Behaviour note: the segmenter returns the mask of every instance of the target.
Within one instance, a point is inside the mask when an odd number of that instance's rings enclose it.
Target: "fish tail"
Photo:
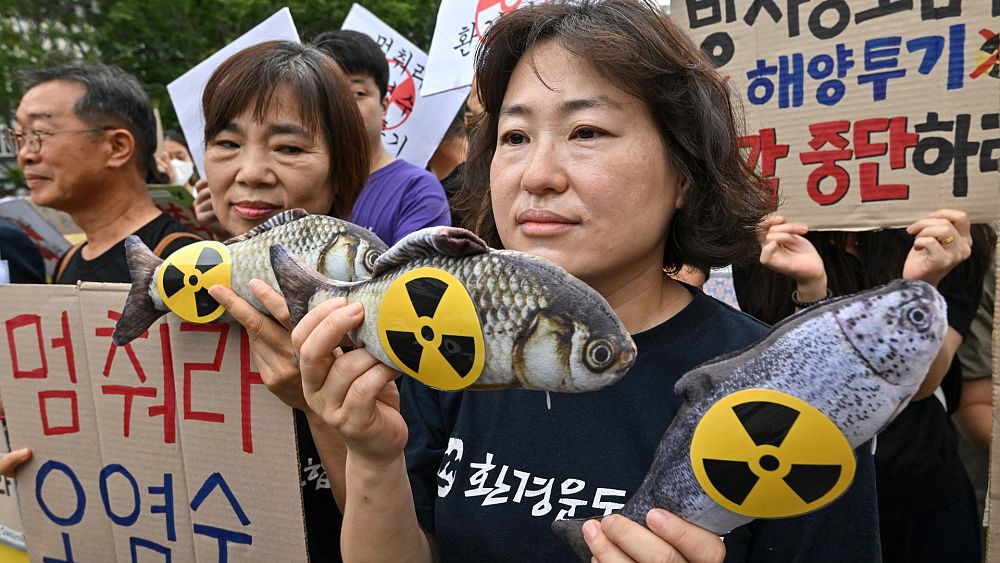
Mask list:
[[[603,517],[596,517],[592,518],[583,518],[556,520],[552,522],[551,527],[552,531],[580,557],[581,561],[588,562],[592,561],[592,553],[584,538],[582,530],[583,524],[589,520],[595,520],[600,521]]]
[[[132,282],[120,319],[117,322],[112,337],[114,343],[119,346],[127,344],[142,334],[158,319],[167,312],[158,310],[150,294],[156,269],[164,261],[158,257],[136,236],[130,235],[125,239],[126,256]]]
[[[284,297],[289,311],[291,323],[293,327],[308,313],[310,300],[318,291],[323,290],[333,293],[334,295],[347,293],[346,289],[340,286],[349,285],[328,278],[317,272],[302,261],[283,245],[278,242],[270,246],[270,257],[271,265],[280,289]]]

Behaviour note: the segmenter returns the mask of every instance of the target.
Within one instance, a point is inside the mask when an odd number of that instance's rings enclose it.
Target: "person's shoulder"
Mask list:
[[[139,229],[134,234],[159,256],[166,256],[180,248],[196,242],[201,242],[203,238],[189,229],[178,220],[166,213],[161,213],[160,215]]]
[[[764,335],[770,330],[770,326],[758,319],[752,316],[708,295],[701,291],[695,291],[695,300],[703,302],[706,309],[710,313],[714,331],[720,329],[736,331],[757,338]]]

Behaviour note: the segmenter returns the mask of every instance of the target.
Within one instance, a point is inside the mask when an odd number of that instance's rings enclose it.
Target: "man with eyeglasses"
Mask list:
[[[145,182],[147,173],[154,164],[156,125],[150,100],[137,80],[117,67],[102,65],[69,65],[26,73],[28,86],[16,112],[17,129],[9,132],[34,203],[59,209],[69,214],[86,235],[86,241],[70,249],[58,262],[53,282],[71,284],[81,281],[130,282],[123,240],[133,233],[161,257],[200,238],[153,204]]]

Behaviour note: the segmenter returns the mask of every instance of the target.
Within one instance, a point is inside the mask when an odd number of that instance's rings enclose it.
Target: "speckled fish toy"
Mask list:
[[[137,236],[126,238],[126,253],[133,283],[120,318],[113,334],[114,343],[121,346],[138,337],[161,316],[171,311],[187,321],[205,323],[217,320],[225,311],[208,293],[208,288],[216,284],[226,285],[266,315],[267,309],[253,297],[247,286],[251,279],[261,279],[277,290],[277,285],[270,267],[269,246],[277,241],[291,248],[314,268],[333,278],[351,281],[370,278],[376,258],[388,248],[375,234],[364,228],[333,217],[307,214],[303,209],[291,209],[278,214],[246,233],[223,242],[203,241],[183,247],[163,260],[152,253]]]
[[[433,387],[447,390],[470,389],[525,388],[564,392],[592,391],[617,382],[630,368],[636,356],[635,345],[617,316],[601,295],[560,268],[540,258],[517,252],[492,250],[470,231],[449,227],[431,227],[406,236],[377,260],[371,280],[352,283],[333,281],[310,270],[281,245],[272,246],[272,266],[295,324],[311,309],[329,299],[340,297],[365,305],[365,320],[351,336],[356,345],[366,347],[375,358]]]
[[[685,401],[665,433],[644,482],[620,513],[643,525],[649,509],[661,507],[707,530],[721,535],[754,519],[796,516],[821,508],[839,497],[852,483],[855,465],[853,449],[874,437],[902,411],[918,389],[943,342],[947,329],[946,305],[942,297],[929,284],[898,280],[882,287],[814,306],[777,324],[766,338],[748,349],[706,363],[683,375],[674,389]],[[586,519],[553,521],[552,529],[586,561],[592,560],[581,530]]]

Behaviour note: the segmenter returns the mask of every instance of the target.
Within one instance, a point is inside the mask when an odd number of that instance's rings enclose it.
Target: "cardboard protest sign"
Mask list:
[[[208,240],[214,239],[212,233],[198,222],[193,210],[194,197],[184,186],[170,185],[151,185],[148,188],[153,201],[156,206],[179,222],[191,231]]]
[[[0,561],[7,561],[14,558],[19,554],[24,554],[23,560],[27,561],[25,540],[23,532],[24,526],[21,518],[14,478],[0,476],[0,543],[7,551],[0,550]],[[0,418],[0,455],[10,452],[5,420]]]
[[[539,3],[545,0],[443,0],[439,9],[423,83],[420,91],[423,96],[430,96],[442,92],[471,85],[474,72],[474,57],[483,37],[488,29],[499,17],[523,6]]]
[[[354,30],[372,37],[385,52],[389,65],[388,107],[383,125],[382,140],[384,146],[389,153],[421,168],[425,167],[468,95],[468,87],[429,97],[420,93],[428,56],[408,40],[363,7],[354,4],[343,24],[342,29]]]
[[[78,287],[6,286],[0,289],[0,324],[5,345],[0,345],[0,385],[10,428],[12,448],[33,447],[34,457],[17,475],[31,560],[78,561],[248,561],[307,560],[292,411],[266,389],[250,360],[249,339],[237,324],[192,325],[168,314],[127,347],[113,346],[110,336],[128,290],[124,284],[83,284]]]
[[[202,96],[207,82],[218,66],[231,56],[244,49],[267,41],[280,40],[300,42],[298,34],[288,8],[283,8],[276,13],[187,72],[166,86],[193,159],[201,177],[206,176],[204,166],[204,117],[202,109]]]
[[[47,276],[52,276],[58,259],[71,245],[55,227],[39,214],[36,207],[31,204],[27,198],[19,197],[0,198],[0,219],[5,219],[17,225],[32,241],[38,249],[45,263]]]
[[[672,3],[673,18],[682,25],[729,79],[748,116],[750,134],[740,141],[750,160],[771,182],[783,204],[782,215],[821,229],[903,226],[939,207],[965,210],[975,222],[994,220],[1000,210],[1000,117],[1000,71],[997,54],[1000,9],[996,2],[875,1],[763,2],[748,0],[679,0]]]

